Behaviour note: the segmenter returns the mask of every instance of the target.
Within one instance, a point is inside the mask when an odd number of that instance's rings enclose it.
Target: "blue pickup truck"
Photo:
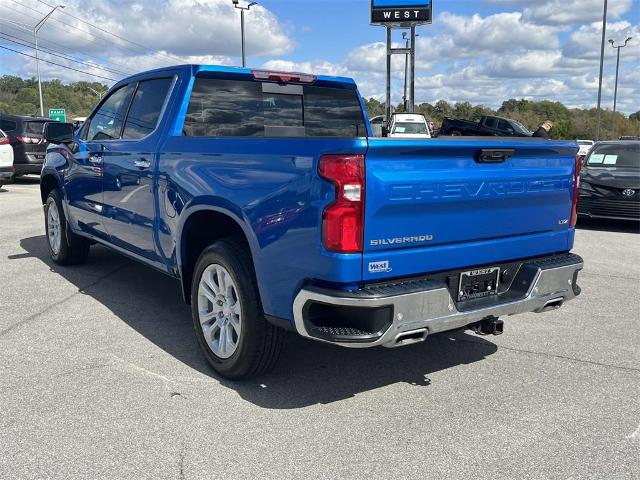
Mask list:
[[[77,133],[71,124],[47,123],[44,134],[50,143],[40,181],[48,245],[52,259],[63,266],[85,262],[92,244],[101,244],[176,278],[191,309],[196,334],[203,353],[219,375],[237,379],[262,374],[276,364],[287,329],[310,339],[353,348],[401,346],[423,341],[429,334],[469,328],[480,334],[500,334],[503,316],[555,309],[581,292],[576,280],[584,261],[572,253],[575,232],[578,168],[576,143],[523,139],[457,137],[422,140],[373,138],[362,99],[352,79],[212,66],[186,65],[147,72],[122,80],[111,89]]]

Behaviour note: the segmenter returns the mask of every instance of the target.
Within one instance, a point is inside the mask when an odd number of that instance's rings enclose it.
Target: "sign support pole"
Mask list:
[[[416,26],[412,24],[411,29],[411,40],[410,63],[409,90],[408,113],[415,113],[415,65],[416,43]]]
[[[386,99],[385,122],[389,122],[391,115],[391,73],[392,63],[391,65],[392,57],[392,27],[387,25],[386,30],[386,43],[387,49],[386,64]]]

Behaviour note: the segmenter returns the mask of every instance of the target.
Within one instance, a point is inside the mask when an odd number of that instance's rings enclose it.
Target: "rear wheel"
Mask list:
[[[462,132],[456,131],[452,131],[451,134],[451,136],[462,136],[461,133]]]
[[[63,265],[73,265],[85,262],[89,254],[90,246],[88,241],[70,231],[64,212],[60,198],[57,190],[53,190],[49,195],[45,206],[45,224],[49,250],[51,258],[58,264]]]
[[[231,379],[243,379],[265,373],[274,367],[279,357],[283,345],[285,332],[271,324],[265,319],[259,299],[255,277],[249,254],[239,241],[227,239],[216,242],[204,251],[197,262],[192,285],[192,316],[198,342],[206,358],[217,373]]]

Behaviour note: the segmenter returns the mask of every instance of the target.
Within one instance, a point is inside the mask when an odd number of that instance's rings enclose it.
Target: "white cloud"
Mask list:
[[[188,56],[238,56],[240,51],[239,13],[228,0],[157,0],[153,2],[128,3],[103,0],[84,1],[78,0],[68,0],[66,12],[56,12],[41,31],[42,38],[55,42],[65,47],[76,49],[80,45],[84,53],[109,57],[119,55],[132,55],[160,51],[179,57]],[[294,43],[286,29],[270,11],[259,5],[250,10],[251,21],[246,23],[247,52],[252,56],[282,55],[292,50]],[[25,7],[16,6],[2,11],[3,19],[33,25],[41,16]],[[106,33],[94,29],[76,19],[64,14],[73,12],[94,25],[137,44],[128,43]],[[46,14],[46,9],[36,0],[25,0],[21,3]],[[8,25],[3,23],[3,31]]]
[[[512,97],[559,100],[570,106],[594,106],[597,93],[601,30],[601,0],[483,0],[487,3],[504,5],[507,12],[484,16],[478,14],[467,16],[442,12],[432,26],[420,30],[417,47],[416,100],[433,102],[442,99],[452,102],[468,101],[498,107],[502,101]],[[41,37],[96,57],[112,68],[132,72],[178,63],[237,64],[240,46],[238,13],[228,0],[137,0],[131,3],[109,0],[67,0],[68,10],[109,31],[146,46],[148,50],[118,40],[103,32],[92,30],[96,35],[110,40],[92,38],[85,33],[51,20],[41,32]],[[364,95],[384,99],[386,54],[384,43],[374,42],[354,46],[341,60],[321,58],[313,60],[296,55],[295,61],[287,57],[297,45],[293,38],[293,28],[258,5],[250,11],[251,21],[247,23],[248,54],[252,63],[270,69],[353,77]],[[619,95],[620,108],[625,112],[637,111],[640,98],[640,25],[619,18],[632,7],[632,0],[609,0],[608,37],[623,41],[628,35],[636,38],[623,50]],[[604,105],[612,104],[616,52],[607,44],[604,89]],[[393,102],[401,100],[404,74],[404,57],[393,56]],[[91,78],[81,74],[43,63],[43,75],[68,81]],[[34,60],[11,56],[20,59],[4,69],[26,76],[35,75]],[[84,30],[90,27],[57,12],[54,17]],[[115,75],[94,67],[74,66],[106,77]],[[44,7],[35,0],[20,1],[43,12]],[[13,20],[32,22],[29,17],[15,13]],[[66,63],[61,59],[44,54],[45,59]]]
[[[563,48],[563,56],[568,59],[589,60],[599,62],[602,33],[602,24],[597,22],[589,25],[584,25],[570,35],[569,39]],[[640,25],[633,26],[628,22],[622,21],[607,24],[607,39],[614,39],[617,45],[624,43],[624,40],[629,37],[633,37],[637,40],[630,42],[624,50],[624,56],[627,61],[636,61],[640,59]],[[605,55],[610,58],[616,55],[614,51],[608,43],[606,45]]]
[[[598,20],[602,21],[603,9],[603,0],[545,0],[535,2],[533,7],[525,8],[523,17],[526,22],[534,23],[538,25],[545,25],[568,26],[578,23],[583,23],[594,22]],[[610,19],[618,18],[629,10],[632,4],[632,0],[609,0],[608,5],[608,14]],[[531,5],[531,2],[526,2],[527,5]]]
[[[463,49],[473,56],[481,52],[490,52],[511,51],[515,49],[522,48],[533,50],[544,50],[558,47],[558,41],[555,28],[523,22],[522,13],[514,12],[510,13],[501,13],[485,17],[476,14],[470,17],[465,17],[448,13],[440,14],[438,21],[442,23],[446,30],[446,35],[457,49]]]

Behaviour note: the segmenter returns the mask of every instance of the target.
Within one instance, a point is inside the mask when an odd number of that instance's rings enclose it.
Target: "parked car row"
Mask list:
[[[6,152],[11,151],[11,165],[5,165],[8,160],[8,153],[3,157],[0,166],[0,179],[5,183],[25,174],[40,174],[45,157],[48,144],[43,135],[44,125],[53,120],[43,117],[12,115],[0,114],[0,129],[3,133],[1,140],[2,149]]]

